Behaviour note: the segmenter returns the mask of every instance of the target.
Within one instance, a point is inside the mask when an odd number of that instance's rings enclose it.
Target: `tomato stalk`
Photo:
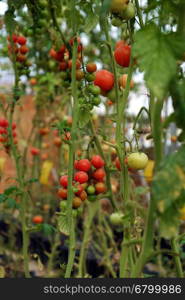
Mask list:
[[[74,161],[75,149],[76,135],[76,131],[78,120],[78,116],[79,106],[77,94],[76,70],[77,50],[77,39],[75,38],[74,40],[72,52],[72,84],[71,82],[72,88],[72,95],[73,103],[72,118],[73,120],[71,130],[71,139],[69,142],[69,156],[68,177],[68,181],[67,204],[67,220],[70,232],[69,239],[69,255],[65,276],[65,278],[69,278],[71,275],[74,260],[75,254],[75,229],[73,217],[72,212],[72,205],[74,193],[73,192],[73,179]],[[75,9],[75,1],[71,0],[71,18],[73,33],[74,36],[76,36],[76,32]]]
[[[83,239],[80,251],[79,263],[78,272],[78,276],[76,277],[83,278],[84,278],[85,272],[86,254],[87,254],[88,246],[90,238],[90,234],[92,222],[96,214],[99,207],[99,202],[96,201],[95,203],[88,203],[86,218],[84,221],[84,232]]]

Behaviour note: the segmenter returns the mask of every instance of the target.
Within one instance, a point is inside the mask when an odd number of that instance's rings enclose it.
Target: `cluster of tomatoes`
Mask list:
[[[131,2],[128,0],[112,0],[111,4],[112,22],[111,22],[113,26],[120,27],[123,23],[123,21],[127,21],[135,17],[136,11],[135,5]]]
[[[0,119],[0,142],[3,143],[4,146],[7,151],[8,151],[11,143],[10,139],[9,130],[8,131],[9,127],[9,123],[8,120],[4,118],[5,119]],[[18,140],[17,142],[16,124],[14,123],[12,123],[12,131],[11,135],[12,133],[13,143],[16,144],[17,144]]]
[[[25,36],[21,35],[12,34],[12,36],[8,36],[7,39],[9,42],[8,47],[8,51],[10,56],[15,55],[16,60],[17,64],[18,72],[19,70],[20,75],[29,75],[29,71],[30,63],[27,59],[27,53],[29,52],[29,48],[26,46],[27,40]]]
[[[80,207],[87,198],[90,201],[95,201],[98,194],[106,193],[106,186],[104,182],[106,175],[104,168],[105,163],[103,159],[99,155],[95,155],[90,159],[92,160],[86,159],[75,160],[74,169],[75,167],[76,171],[74,175],[73,188],[74,195],[73,204],[73,208],[76,209]],[[63,175],[60,179],[60,183],[61,187],[58,191],[58,196],[63,200],[67,200],[68,186],[68,175]],[[63,207],[63,202],[62,205]]]
[[[102,95],[108,98],[113,104],[116,100],[116,92],[114,87],[115,85],[115,79],[113,73],[107,70],[100,70],[96,72],[95,76],[94,85],[99,87]],[[115,47],[114,56],[116,63],[120,66],[124,68],[128,68],[130,64],[131,52],[131,46],[126,43],[125,41],[121,40],[116,43]],[[124,74],[119,77],[118,82],[120,89],[124,89],[126,88],[127,80],[127,74]],[[134,88],[134,83],[132,79],[130,83],[130,88]]]

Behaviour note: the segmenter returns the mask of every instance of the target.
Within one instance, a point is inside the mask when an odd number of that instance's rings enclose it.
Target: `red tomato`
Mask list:
[[[105,164],[104,160],[100,157],[102,156],[96,155],[94,155],[91,160],[91,164],[97,169],[102,168]]]
[[[75,195],[80,196],[80,195],[84,190],[83,186],[80,184],[76,185],[74,187],[77,191],[76,190]]]
[[[95,79],[94,84],[98,86],[104,91],[108,91],[112,89],[114,85],[114,75],[110,72],[106,70],[100,70],[96,72],[95,77],[96,75]]]
[[[15,44],[17,42],[18,38],[18,36],[14,34],[12,34],[12,40]],[[11,39],[9,35],[7,38],[8,41],[11,41]]]
[[[6,134],[7,136],[8,133],[6,129],[4,128],[0,128],[0,134]]]
[[[67,189],[61,188],[60,188],[57,193],[59,197],[63,199],[67,199]]]
[[[27,39],[23,36],[19,36],[17,39],[17,43],[21,45],[25,45],[27,41]]]
[[[117,40],[115,47],[115,49],[119,48],[121,46],[125,46],[126,42],[122,40],[118,41]]]
[[[44,221],[42,216],[38,215],[36,217],[35,215],[32,219],[32,222],[35,224],[42,224],[43,222]]]
[[[82,184],[88,181],[88,174],[87,173],[83,171],[80,171],[76,173],[74,179],[76,181]]]
[[[60,185],[66,188],[68,185],[68,176],[66,175],[64,175],[60,177]]]
[[[91,164],[89,160],[87,159],[82,159],[80,160],[76,163],[76,164],[75,168],[80,171],[88,172],[90,170],[91,166]]]
[[[45,127],[41,128],[39,130],[40,135],[47,135],[49,132],[50,131],[49,128]]]
[[[61,63],[60,61],[59,68],[61,71],[65,71],[68,67],[68,65],[66,61],[62,61]]]
[[[27,46],[26,45],[22,45],[19,50],[21,54],[26,54],[29,50]]]
[[[93,174],[93,177],[98,181],[103,181],[104,178],[106,174],[103,168],[101,168],[97,169]]]
[[[34,147],[32,147],[31,150],[30,150],[32,155],[35,156],[39,155],[40,151],[38,148]]]
[[[13,130],[16,129],[16,123],[12,123],[12,128]]]
[[[97,67],[95,63],[88,63],[86,66],[86,68],[87,72],[91,73],[96,72],[97,68]]]
[[[115,161],[116,168],[120,171],[121,169],[120,161],[118,157],[117,157]]]
[[[4,127],[5,128],[9,126],[9,124],[7,120],[5,119],[0,119],[0,127]]]
[[[128,45],[123,45],[125,46],[121,46],[116,49],[114,53],[114,56],[117,63],[118,64],[123,67],[129,67],[130,61],[131,51],[131,47]]]
[[[51,47],[49,54],[52,58],[56,59],[57,55],[57,52],[52,48]]]

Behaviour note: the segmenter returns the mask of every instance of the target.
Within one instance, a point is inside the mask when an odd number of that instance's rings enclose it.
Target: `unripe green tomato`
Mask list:
[[[113,18],[111,22],[112,25],[116,27],[120,27],[122,24],[122,20],[119,18]]]
[[[60,77],[65,80],[65,78],[66,80],[68,76],[66,72],[62,71],[60,74]]]
[[[106,96],[107,98],[113,102],[117,101],[116,100],[116,92],[114,88],[108,92]]]
[[[80,97],[78,100],[80,105],[84,104],[85,102],[85,98]]]
[[[76,209],[73,209],[72,211],[72,215],[75,219],[77,217],[78,213]]]
[[[96,196],[92,195],[90,196],[88,196],[88,201],[91,202],[95,202],[97,198]]]
[[[123,214],[120,212],[114,212],[116,213],[112,213],[110,216],[110,220],[111,224],[115,226],[119,226],[123,225]]]
[[[47,6],[47,0],[39,0],[39,4],[41,8],[46,8]]]
[[[91,195],[95,194],[95,187],[92,185],[91,185],[87,187],[87,192],[90,196]]]
[[[41,13],[42,18],[46,18],[50,15],[48,15],[48,11],[46,10],[42,10]]]
[[[96,107],[97,106],[101,103],[101,101],[100,97],[94,97],[93,99],[93,103]]]
[[[134,152],[136,153],[131,153],[127,158],[127,163],[129,168],[139,170],[145,169],[146,166],[148,162],[148,157],[145,153],[139,152]]]
[[[85,79],[89,82],[91,82],[95,80],[95,74],[93,73],[88,73],[85,78],[87,78]]]
[[[135,17],[136,12],[135,5],[133,3],[129,3],[126,9],[122,11],[120,15],[123,19],[128,20],[129,20]]]
[[[66,211],[67,207],[67,201],[63,201],[65,200],[61,201],[60,202],[60,210],[62,211]]]
[[[88,89],[89,91],[90,92],[94,95],[99,95],[101,93],[101,89],[97,86],[93,85],[89,85]]]
[[[43,27],[47,27],[47,23],[48,24],[46,19],[44,19],[40,18],[38,21],[38,26]]]

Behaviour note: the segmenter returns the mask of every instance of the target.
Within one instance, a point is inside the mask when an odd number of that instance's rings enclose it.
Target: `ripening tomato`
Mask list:
[[[25,45],[27,41],[27,39],[23,36],[19,36],[17,39],[17,43],[20,45]]]
[[[30,151],[33,156],[36,156],[40,154],[40,149],[36,148],[37,147],[32,147]]]
[[[88,63],[86,66],[86,68],[87,72],[92,73],[96,72],[97,68],[97,65],[94,63]]]
[[[72,204],[73,208],[77,208],[81,206],[82,202],[81,198],[77,197],[74,197],[73,202]]]
[[[80,195],[79,196],[82,201],[85,201],[87,199],[87,195],[86,191],[82,191]]]
[[[30,81],[29,81],[32,86],[36,85],[37,83],[37,82],[36,78],[31,78]]]
[[[74,190],[74,192],[76,196],[80,196],[80,195],[84,190],[83,186],[80,184],[76,185],[74,185],[75,192]]]
[[[87,159],[82,159],[78,161],[77,161],[75,165],[75,168],[80,171],[88,172],[90,170],[91,166],[91,164],[89,160]]]
[[[42,216],[38,215],[36,217],[35,215],[32,219],[32,222],[35,224],[42,224],[44,220]]]
[[[18,54],[16,58],[16,62],[17,61],[21,63],[26,61],[26,56],[22,54]]]
[[[105,164],[104,160],[100,157],[102,156],[97,155],[93,155],[95,156],[92,156],[91,163],[96,169],[102,168]]]
[[[67,189],[63,188],[60,188],[57,193],[59,197],[63,199],[67,199]]]
[[[41,160],[43,160],[43,161],[48,159],[49,156],[48,153],[42,153],[41,156]]]
[[[84,77],[85,76],[83,71],[81,70],[77,70],[76,73],[76,79],[79,81],[83,79]]]
[[[148,162],[148,157],[145,153],[135,152],[136,153],[132,153],[127,157],[128,161],[128,166],[133,169],[140,170],[145,168]]]
[[[98,194],[105,193],[107,189],[106,190],[106,185],[102,182],[100,182],[95,185],[96,193]]]
[[[116,49],[114,53],[114,56],[117,63],[118,64],[121,66],[126,68],[129,67],[131,54],[131,47],[128,45],[123,45],[125,46],[121,46]]]
[[[135,17],[136,11],[135,5],[133,3],[129,3],[126,8],[126,9],[122,11],[120,15],[121,15],[122,18],[126,20],[129,20]]]
[[[125,89],[126,87],[127,79],[128,75],[127,74],[123,74],[119,79],[119,86]],[[130,87],[131,89],[134,88],[134,82],[131,78]]]
[[[19,49],[19,50],[21,54],[25,54],[28,53],[29,50],[27,46],[26,45],[22,45]]]
[[[58,147],[60,147],[62,143],[61,138],[56,136],[53,141],[54,145]]]
[[[64,186],[62,187],[67,188],[68,184],[68,176],[66,175],[62,175],[64,176],[61,176],[59,181],[61,186]]]
[[[129,2],[129,0],[113,0],[111,1],[111,5],[110,9],[112,13],[120,13],[125,9],[126,9],[127,6]]]
[[[95,79],[94,84],[100,87],[102,90],[106,92],[112,89],[114,85],[114,75],[110,72],[106,70],[100,70],[96,72],[95,77],[96,75]]]
[[[76,173],[74,177],[74,180],[82,184],[88,181],[88,174],[87,173],[83,171],[80,171]]]
[[[44,135],[43,136],[48,134],[50,132],[49,128],[45,127],[44,128],[40,128],[39,131],[40,135]]]
[[[106,174],[103,168],[100,168],[96,170],[93,174],[93,178],[97,180],[98,181],[103,181]]]

